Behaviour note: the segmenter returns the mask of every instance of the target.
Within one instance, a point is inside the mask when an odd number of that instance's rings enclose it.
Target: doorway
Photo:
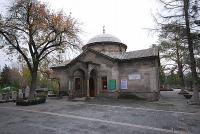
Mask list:
[[[94,97],[95,95],[95,87],[94,78],[90,77],[89,82],[89,87],[90,91],[89,89],[90,93],[90,97]]]
[[[107,77],[105,76],[101,78],[102,84],[102,90],[105,91],[107,90]]]
[[[75,78],[75,90],[80,90],[81,88],[81,79],[79,78]]]

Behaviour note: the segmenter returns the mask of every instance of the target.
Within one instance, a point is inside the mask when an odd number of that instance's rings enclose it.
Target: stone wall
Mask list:
[[[68,88],[69,88],[68,85],[68,80],[69,80],[67,71],[63,68],[56,68],[58,69],[54,69],[54,74],[57,80],[58,79],[60,83],[60,91],[62,92],[64,92],[62,91],[67,92]]]
[[[60,80],[61,88],[60,86],[61,91],[66,91],[70,89],[74,90],[74,72],[79,69],[83,71],[83,83],[84,95],[86,95],[87,91],[87,77],[91,70],[94,69],[98,72],[97,73],[95,80],[96,80],[96,95],[105,96],[113,96],[118,95],[116,91],[120,91],[120,93],[127,93],[136,95],[139,97],[144,98],[148,100],[158,100],[159,98],[159,68],[158,70],[159,64],[158,59],[154,58],[137,59],[124,61],[118,61],[110,59],[106,57],[104,57],[93,52],[88,51],[87,54],[82,55],[74,64],[67,68],[56,69],[56,75],[59,79]],[[116,80],[116,90],[112,91],[108,89],[107,91],[102,91],[102,83],[101,78],[103,77],[106,76],[107,78],[107,87],[109,87],[109,80]],[[121,80],[123,79],[127,80],[128,85],[126,89],[121,89]],[[71,81],[71,86],[70,88],[69,81]]]
[[[128,84],[127,89],[120,89],[121,93],[133,93],[138,96],[149,100],[158,100],[159,98],[159,83],[158,66],[156,59],[152,59],[151,58],[147,59],[131,61],[121,62],[119,64],[119,76],[120,82],[122,79],[127,81]]]

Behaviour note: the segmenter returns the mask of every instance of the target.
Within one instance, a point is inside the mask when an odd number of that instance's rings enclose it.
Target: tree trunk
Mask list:
[[[184,0],[184,13],[186,26],[186,30],[188,45],[189,52],[190,62],[190,66],[192,74],[193,91],[193,96],[192,101],[197,104],[199,104],[200,103],[199,100],[198,84],[198,78],[196,70],[196,63],[193,50],[193,43],[191,37],[190,26],[188,10],[189,10],[189,0]]]
[[[35,97],[35,90],[37,86],[37,72],[38,68],[33,68],[31,75],[31,82],[30,91],[29,98],[32,99]]]
[[[185,89],[184,77],[183,70],[183,66],[180,58],[179,49],[179,45],[180,44],[176,43],[176,51],[177,59],[178,71],[178,75],[180,80],[181,92],[180,90],[179,94],[183,94]]]
[[[180,81],[181,91],[180,90],[179,94],[183,94],[185,89],[185,85],[183,72],[183,68],[182,63],[179,63],[178,66],[178,72]]]

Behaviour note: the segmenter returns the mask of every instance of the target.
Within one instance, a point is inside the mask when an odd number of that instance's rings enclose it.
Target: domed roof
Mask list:
[[[88,44],[99,42],[113,42],[122,43],[121,40],[114,36],[109,34],[99,34],[101,35],[97,35],[90,39],[87,43]]]

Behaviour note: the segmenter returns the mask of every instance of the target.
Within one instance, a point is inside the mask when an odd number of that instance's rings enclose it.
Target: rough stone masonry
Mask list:
[[[159,53],[157,48],[152,48],[141,50],[126,52],[127,46],[123,43],[117,38],[109,34],[104,33],[96,36],[90,39],[87,44],[82,47],[83,52],[77,57],[70,61],[66,61],[59,65],[52,67],[52,69],[54,72],[54,77],[58,79],[60,83],[60,93],[67,93],[75,97],[93,97],[97,96],[118,97],[121,95],[133,95],[150,101],[154,101],[159,99],[159,65],[160,67]]]

